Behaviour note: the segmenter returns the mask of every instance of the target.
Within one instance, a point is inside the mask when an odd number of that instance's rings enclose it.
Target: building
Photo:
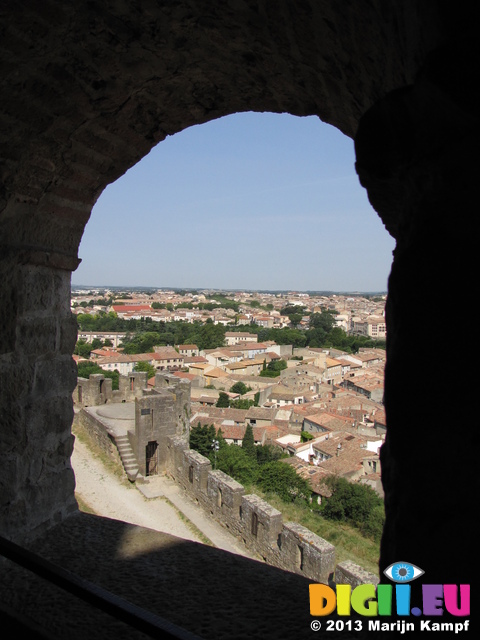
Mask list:
[[[240,344],[250,342],[257,342],[258,338],[257,334],[253,333],[245,332],[228,332],[228,330],[225,334],[225,339],[228,346]]]

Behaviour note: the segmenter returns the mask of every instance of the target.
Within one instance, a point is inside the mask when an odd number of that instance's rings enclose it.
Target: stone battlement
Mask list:
[[[185,382],[164,374],[156,374],[155,389],[144,389],[143,394],[135,396],[131,425],[124,421],[117,429],[124,429],[139,464],[144,460],[144,452],[155,444],[155,464],[152,474],[143,464],[139,478],[150,475],[167,474],[209,515],[245,544],[246,548],[270,565],[302,576],[313,581],[327,584],[335,581],[346,582],[355,586],[364,582],[377,583],[379,578],[352,563],[335,564],[335,547],[308,529],[295,522],[284,522],[282,513],[256,494],[246,494],[242,485],[222,471],[213,469],[210,460],[188,446],[188,419],[190,412],[189,389]],[[101,443],[104,450],[108,452],[116,438],[111,435],[115,430],[97,415],[96,410],[84,407],[75,418]],[[90,376],[90,385],[78,381],[86,387],[98,387],[103,376]],[[96,390],[90,397],[104,399]]]

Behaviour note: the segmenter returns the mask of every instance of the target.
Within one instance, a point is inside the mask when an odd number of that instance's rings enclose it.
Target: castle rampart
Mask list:
[[[135,396],[132,425],[125,427],[140,470],[139,477],[166,473],[206,512],[246,546],[248,550],[270,565],[301,575],[315,582],[329,583],[334,581],[355,585],[367,582],[376,583],[379,579],[352,563],[342,563],[335,567],[335,547],[308,529],[295,522],[284,522],[282,513],[256,494],[246,494],[244,486],[220,470],[213,469],[209,459],[189,448],[188,440],[190,404],[188,383],[167,374],[156,374],[155,389],[144,389],[142,396]],[[105,452],[112,453],[114,438],[109,424],[92,408],[86,408],[77,415],[77,419],[91,434]],[[96,394],[99,378],[91,376],[91,388]]]
[[[335,568],[335,547],[298,523],[284,523],[282,513],[255,494],[246,494],[243,486],[222,471],[212,469],[211,462],[199,453],[188,448],[188,444],[185,439],[177,437],[169,437],[167,447],[167,462],[165,471],[217,521],[228,529],[231,533],[244,542],[245,546],[269,564],[307,577],[318,582],[327,583],[333,579]]]

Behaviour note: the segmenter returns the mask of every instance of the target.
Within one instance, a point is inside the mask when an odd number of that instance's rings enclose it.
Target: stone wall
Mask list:
[[[76,383],[76,367],[72,357],[76,336],[76,323],[70,311],[70,275],[59,258],[57,263],[54,255],[46,256],[34,251],[12,252],[5,245],[0,248],[0,278],[2,297],[0,311],[0,534],[8,538],[23,541],[34,537],[77,510],[74,494],[75,480],[70,461],[74,439],[71,433],[73,414],[72,394]],[[5,239],[2,230],[2,245]]]
[[[189,449],[188,444],[183,437],[167,437],[167,461],[166,472],[216,520],[228,529],[231,533],[244,542],[245,546],[269,564],[285,570],[297,573],[317,582],[327,583],[333,580],[335,569],[335,547],[301,525],[291,522],[284,523],[282,513],[255,494],[246,494],[243,486],[220,470],[212,470],[210,461],[199,453]]]
[[[119,377],[119,388],[117,396],[122,399],[118,401],[131,402],[137,398],[142,396],[143,390],[147,388],[148,384],[146,372],[132,372],[125,376],[121,375]]]
[[[112,384],[112,380],[106,377],[102,374],[91,374],[88,379],[80,377],[77,380],[77,385],[73,394],[73,400],[75,405],[80,408],[84,407],[101,405],[112,401],[113,397]]]
[[[335,581],[339,584],[351,584],[352,589],[361,584],[372,584],[377,585],[379,582],[379,578],[374,574],[366,571],[362,568],[350,561],[345,561],[336,565],[335,576]]]
[[[88,408],[84,408],[75,414],[73,426],[78,426],[86,432],[95,445],[109,457],[121,464],[116,445],[112,436],[109,432],[107,427],[95,413],[95,415],[89,412]]]
[[[154,437],[158,444],[158,473],[168,473],[209,515],[223,526],[252,552],[269,564],[287,571],[294,572],[316,582],[329,583],[334,581],[356,585],[364,582],[377,583],[379,579],[352,563],[344,563],[335,567],[335,547],[298,523],[283,521],[282,513],[256,494],[246,494],[241,484],[220,470],[213,470],[210,460],[190,448],[182,430],[182,421],[174,411],[175,406],[178,412],[178,401],[184,400],[181,392],[177,395],[171,393],[172,386],[168,385],[156,391],[147,392],[135,401],[135,434],[130,434],[141,444],[137,452],[137,460],[141,469],[141,474],[145,476],[145,447],[148,440]],[[93,408],[86,407],[75,415],[75,423],[87,432],[98,448],[121,465],[120,458],[108,426]],[[172,382],[164,375],[158,384]]]

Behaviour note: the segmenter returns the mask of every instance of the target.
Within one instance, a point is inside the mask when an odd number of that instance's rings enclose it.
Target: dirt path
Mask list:
[[[108,472],[101,462],[91,454],[87,446],[77,439],[72,457],[72,464],[76,479],[76,495],[98,515],[115,519],[164,532],[182,538],[197,541],[203,541],[180,517],[177,510],[164,499],[159,498],[152,500],[147,499],[132,485],[130,486],[114,475]]]
[[[172,481],[162,476],[154,478],[148,485],[138,488],[108,471],[99,459],[93,455],[85,444],[76,438],[74,451],[71,459],[76,479],[76,496],[84,502],[95,514],[123,521],[132,524],[156,530],[181,538],[203,543],[208,542],[221,549],[248,557],[252,557],[240,543],[220,525],[207,516],[200,507],[186,497],[178,486]]]

